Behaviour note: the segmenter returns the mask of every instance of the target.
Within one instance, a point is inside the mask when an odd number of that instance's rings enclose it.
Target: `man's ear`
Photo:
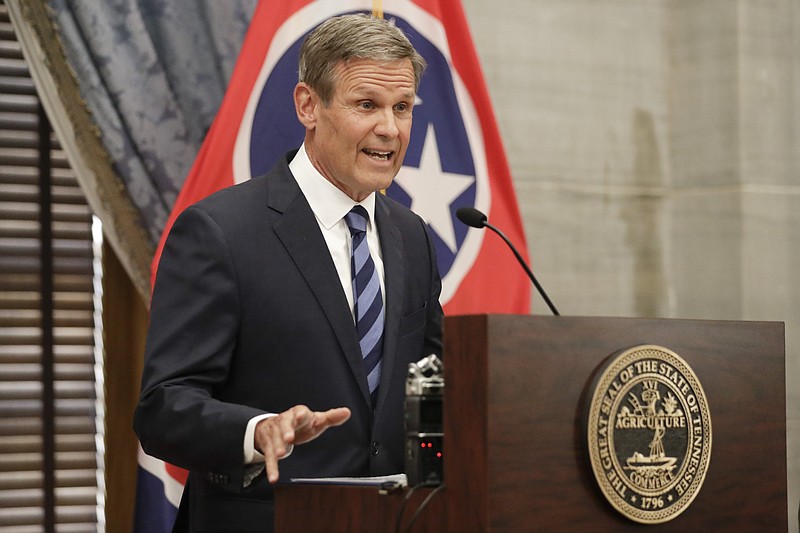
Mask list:
[[[316,123],[316,114],[317,106],[320,105],[319,98],[315,91],[305,83],[300,82],[295,87],[293,95],[297,117],[300,123],[308,130],[314,130]]]

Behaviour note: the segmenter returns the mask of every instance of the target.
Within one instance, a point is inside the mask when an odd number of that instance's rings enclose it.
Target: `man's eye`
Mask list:
[[[372,103],[373,102],[361,102],[358,106],[362,109],[369,110],[373,108],[374,107]]]
[[[410,110],[412,108],[406,103],[400,103],[395,106],[395,109],[397,112],[404,113]]]

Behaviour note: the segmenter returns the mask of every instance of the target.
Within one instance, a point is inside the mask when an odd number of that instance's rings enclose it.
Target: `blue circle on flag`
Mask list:
[[[385,18],[393,20],[398,27],[403,30],[419,53],[426,59],[428,66],[422,78],[418,91],[419,103],[415,106],[410,140],[403,166],[419,168],[429,128],[434,132],[442,172],[475,177],[476,171],[472,152],[448,61],[438,48],[403,19],[386,13]],[[251,177],[267,173],[287,151],[298,148],[303,141],[304,129],[296,117],[292,93],[297,82],[297,66],[300,48],[305,34],[288,48],[269,74],[263,87],[253,119],[249,147]],[[475,205],[477,185],[475,179],[447,207],[452,221],[455,249],[450,247],[434,228],[429,227],[436,246],[440,274],[443,279],[452,266],[469,228],[455,219],[457,208]],[[395,181],[386,192],[389,197],[408,207],[412,207],[413,198]]]

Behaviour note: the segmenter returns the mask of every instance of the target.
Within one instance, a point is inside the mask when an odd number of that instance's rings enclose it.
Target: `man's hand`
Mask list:
[[[304,405],[297,405],[278,415],[260,421],[256,426],[254,438],[255,447],[264,455],[267,476],[270,483],[276,483],[279,478],[278,460],[285,457],[290,446],[302,444],[315,439],[330,427],[339,426],[350,418],[351,413],[348,408],[337,408],[322,412],[312,411]]]

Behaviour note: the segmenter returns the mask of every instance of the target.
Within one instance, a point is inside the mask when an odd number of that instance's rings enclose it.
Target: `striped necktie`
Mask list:
[[[373,407],[377,396],[377,390],[380,378],[384,323],[384,309],[380,285],[379,275],[369,251],[366,234],[368,215],[364,207],[357,205],[344,217],[350,230],[352,241],[351,270],[354,299],[354,312],[357,332],[367,375],[370,394]]]

